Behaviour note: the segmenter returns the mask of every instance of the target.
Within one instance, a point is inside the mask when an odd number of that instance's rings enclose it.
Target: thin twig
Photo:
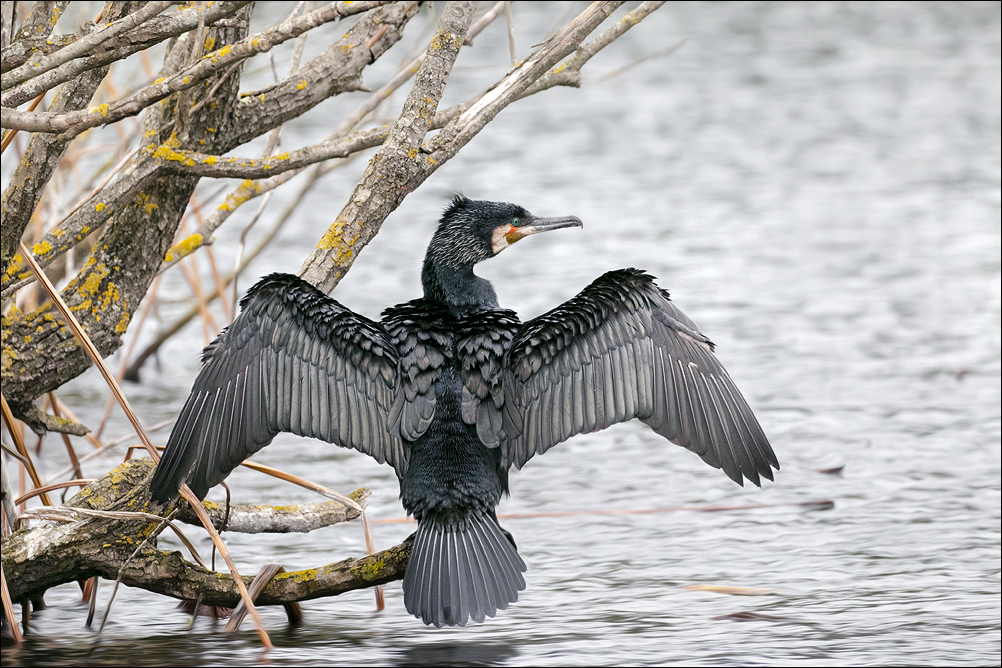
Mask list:
[[[7,427],[9,432],[15,443],[17,450],[23,458],[22,462],[36,489],[41,488],[43,485],[31,459],[20,433],[15,427],[14,418],[5,398],[0,392],[0,405],[2,405],[2,412],[3,420]],[[51,500],[45,492],[40,492],[40,498],[41,502],[46,505],[52,505]]]
[[[507,26],[508,39],[511,64],[512,67],[516,66],[518,62],[517,53],[515,43],[515,33],[510,0],[506,0],[504,3],[504,8]]]
[[[50,484],[30,491],[24,494],[14,501],[15,505],[19,505],[39,494],[59,489],[76,486],[83,487],[93,482],[96,479],[76,479],[58,483]]]
[[[8,621],[8,625],[11,630],[11,634],[15,644],[20,644],[23,640],[22,636],[14,615],[13,605],[10,596],[5,575],[2,568],[2,564],[0,564],[0,580],[2,599],[3,611]]]
[[[336,500],[357,511],[363,513],[364,509],[352,498],[329,489],[323,486],[290,473],[265,465],[249,461],[245,461],[240,464],[246,467],[292,483],[315,492],[323,496]]]
[[[164,518],[152,532],[144,538],[144,539],[134,551],[122,564],[119,569],[113,589],[108,601],[99,627],[97,632],[99,636],[102,632],[110,613],[111,608],[121,582],[124,570],[128,565],[151,540],[156,538],[178,513],[178,509],[175,508],[168,516]]]

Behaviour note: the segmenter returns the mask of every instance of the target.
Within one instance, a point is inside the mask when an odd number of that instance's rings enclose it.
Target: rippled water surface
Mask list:
[[[406,615],[399,582],[388,586],[386,611],[375,613],[371,591],[304,603],[306,623],[290,630],[278,608],[262,612],[277,649],[264,655],[248,622],[238,637],[222,637],[220,624],[200,618],[191,630],[174,601],[136,590],[121,591],[100,642],[85,626],[75,586],[51,590],[24,649],[2,653],[7,664],[482,664],[486,665],[637,664],[998,664],[1000,649],[1000,16],[999,4],[810,4],[668,5],[594,60],[581,90],[553,90],[512,106],[395,212],[334,294],[340,301],[373,318],[387,305],[418,296],[420,260],[438,214],[451,193],[519,202],[538,215],[578,214],[586,226],[527,240],[481,268],[506,305],[528,319],[570,297],[603,271],[624,266],[646,268],[717,344],[719,355],[755,409],[784,467],[773,484],[743,489],[637,422],[575,438],[515,473],[502,514],[776,503],[745,511],[553,516],[505,520],[530,568],[519,603],[481,626],[435,630]],[[285,435],[255,457],[342,491],[369,486],[372,519],[402,516],[392,471],[356,453]],[[253,573],[265,561],[302,569],[365,553],[361,527],[351,523],[304,535],[227,537],[242,570]],[[274,249],[255,262],[242,287],[269,271],[296,269],[343,204],[363,166],[360,161],[336,173],[311,195]],[[168,344],[128,393],[148,425],[176,415],[195,375],[203,334],[196,324]],[[461,101],[508,68],[507,46],[499,23],[461,56],[445,103]],[[241,470],[230,477],[237,501],[286,503],[313,500],[305,491]],[[519,48],[525,52],[561,17],[562,7],[515,4]],[[99,422],[106,390],[90,372],[63,395],[89,424]],[[330,130],[316,119],[290,122],[283,142],[288,149],[311,143]],[[414,530],[406,524],[376,524],[377,548],[392,546]],[[691,584],[767,588],[765,596],[744,597],[687,589]],[[686,38],[683,48],[601,81],[599,77]],[[229,252],[249,212],[219,232],[218,253]],[[335,119],[363,99],[360,94],[323,107]],[[368,77],[374,89],[404,57],[401,53]],[[87,467],[87,475],[100,474],[122,458],[120,453]],[[187,288],[173,275],[163,294],[181,297]],[[159,313],[167,323],[187,306],[165,303]],[[794,504],[824,499],[835,503],[829,511]],[[818,472],[845,465],[841,476]]]

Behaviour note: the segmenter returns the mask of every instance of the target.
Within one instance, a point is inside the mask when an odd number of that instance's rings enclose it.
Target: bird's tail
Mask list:
[[[492,514],[477,514],[461,519],[443,519],[426,516],[419,523],[403,583],[406,610],[430,626],[465,625],[469,619],[480,622],[517,600],[519,591],[526,587],[522,573],[527,570],[513,543]]]

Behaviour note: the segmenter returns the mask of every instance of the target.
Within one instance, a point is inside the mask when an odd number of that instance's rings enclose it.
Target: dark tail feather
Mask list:
[[[469,619],[480,622],[517,600],[519,591],[525,588],[525,581],[521,574],[526,571],[526,565],[493,516],[477,515],[461,520],[447,521],[427,517],[419,523],[403,583],[405,605],[408,612],[432,626],[466,625]]]

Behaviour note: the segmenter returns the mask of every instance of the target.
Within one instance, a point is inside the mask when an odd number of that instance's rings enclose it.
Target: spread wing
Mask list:
[[[177,421],[151,484],[153,499],[163,502],[172,497],[185,478],[200,499],[245,459],[270,443],[277,433],[284,431],[353,448],[392,465],[401,476],[407,464],[407,452],[400,437],[387,428],[389,409],[397,393],[399,364],[396,350],[382,326],[354,313],[296,276],[275,273],[256,284],[241,301],[241,315],[204,350],[202,368]]]
[[[771,480],[779,464],[754,414],[713,352],[713,345],[654,283],[652,277],[636,269],[622,269],[602,275],[578,295],[557,308],[524,324],[516,335],[506,360],[503,463],[520,468],[527,460],[574,435],[600,429],[637,417],[664,437],[698,454],[702,459],[742,485],[742,477],[760,485],[760,475]]]

